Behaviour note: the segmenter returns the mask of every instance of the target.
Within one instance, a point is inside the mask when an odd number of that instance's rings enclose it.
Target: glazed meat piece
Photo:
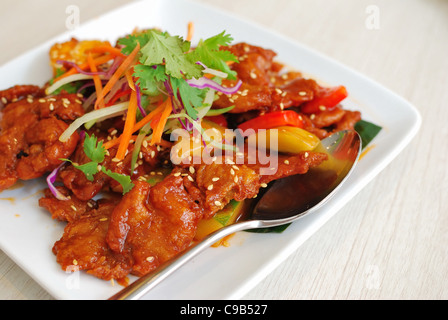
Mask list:
[[[114,252],[131,256],[133,261],[132,273],[136,275],[141,276],[153,270],[159,265],[186,249],[194,238],[198,222],[202,216],[202,211],[200,207],[189,195],[183,186],[183,178],[172,174],[152,188],[147,182],[137,181],[133,189],[124,196],[122,200],[113,211],[107,235],[107,243]]]
[[[65,271],[74,271],[83,270],[103,280],[122,279],[128,275],[132,266],[132,261],[126,252],[117,253],[111,250],[106,241],[106,235],[108,231],[111,215],[116,205],[116,201],[106,201],[98,204],[98,208],[90,210],[77,219],[68,223],[64,230],[63,236],[53,245],[53,252],[56,256],[57,261]]]
[[[361,113],[358,111],[354,111],[343,109],[338,106],[331,110],[325,110],[315,114],[307,115],[301,115],[304,120],[304,129],[316,135],[319,139],[323,139],[328,136],[335,132],[343,130],[353,130],[355,125],[361,118]]]
[[[35,97],[41,97],[44,95],[44,91],[41,87],[33,85],[17,85],[12,87],[5,90],[0,91],[0,106],[5,106],[9,103],[14,102],[22,98],[27,98],[32,99]]]
[[[281,73],[283,66],[273,60],[276,55],[272,50],[262,48],[244,43],[239,43],[234,45],[221,48],[231,52],[238,58],[239,62],[231,65],[231,67],[237,74],[237,80],[233,80],[223,79],[223,85],[229,87],[235,86],[238,80],[242,80],[243,84],[237,94],[231,95],[218,94],[220,98],[214,102],[214,108],[225,108],[234,105],[235,107],[229,113],[240,113],[255,110],[263,112],[281,110],[285,108],[299,106],[301,103],[312,100],[317,89],[317,83],[313,80],[303,78],[301,74],[296,72],[287,72]]]
[[[59,158],[67,158],[72,154],[76,147],[79,137],[78,133],[73,134],[67,142],[61,143],[58,139],[60,135],[68,126],[69,122],[84,114],[78,95],[66,95],[62,94],[58,96],[34,99],[30,97],[8,104],[3,110],[0,125],[0,191],[12,186],[19,179],[26,180],[40,177],[45,173],[53,170],[62,162]]]
[[[252,198],[257,194],[260,187],[260,177],[254,170],[244,165],[238,165],[223,163],[200,164],[189,170],[188,175],[184,177],[184,184],[189,193],[199,195],[195,199],[200,202],[204,212],[204,219],[212,217],[216,212],[220,210],[233,199],[240,201],[248,198]]]
[[[63,221],[72,222],[76,220],[82,216],[87,212],[93,209],[98,207],[97,201],[91,199],[87,201],[80,200],[73,195],[68,189],[62,186],[57,187],[59,192],[69,199],[62,201],[57,199],[49,189],[44,189],[44,197],[39,199],[39,206],[45,209],[51,213],[52,218],[58,220]]]

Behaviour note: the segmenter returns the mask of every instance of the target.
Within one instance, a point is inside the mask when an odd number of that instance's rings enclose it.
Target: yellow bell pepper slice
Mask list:
[[[197,231],[194,239],[199,241],[208,235],[226,226],[233,224],[242,213],[244,205],[244,202],[242,201],[231,200],[224,208],[215,214],[212,218],[208,219],[201,220],[198,225]],[[223,241],[219,241],[213,245],[216,246],[220,245]]]
[[[249,144],[253,146],[255,142],[258,148],[263,148],[272,150],[276,150],[279,152],[296,154],[305,151],[310,151],[316,148],[320,144],[320,139],[313,134],[301,128],[289,126],[282,126],[274,129],[266,130],[266,134],[264,138],[260,133],[256,133],[256,137],[249,137]]]

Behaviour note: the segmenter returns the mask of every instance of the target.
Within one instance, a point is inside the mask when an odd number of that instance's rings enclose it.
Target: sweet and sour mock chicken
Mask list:
[[[327,160],[327,154],[314,151],[319,140],[338,130],[351,129],[362,118],[359,112],[344,109],[339,103],[348,95],[344,87],[324,88],[312,79],[304,78],[300,72],[287,70],[276,59],[276,51],[244,43],[231,44],[232,38],[224,32],[199,42],[195,48],[190,47],[190,41],[153,29],[135,32],[122,38],[114,45],[100,41],[79,41],[75,39],[54,45],[49,56],[55,77],[43,87],[28,85],[17,86],[1,91],[0,150],[0,192],[12,186],[18,181],[47,177],[48,186],[38,205],[47,210],[52,218],[67,223],[63,234],[53,247],[53,253],[63,270],[83,270],[103,280],[117,279],[124,282],[128,275],[145,275],[190,246],[195,240],[202,222],[212,219],[231,203],[255,198],[271,181],[303,173]],[[233,141],[209,141],[205,128],[220,132],[226,129],[280,130],[278,149],[264,145],[270,153],[278,152],[277,164],[271,174],[269,163],[238,161],[238,155],[247,160],[249,149],[234,149]],[[168,136],[177,129],[182,129],[192,136],[195,131],[199,134],[201,152],[212,146],[217,150],[233,150],[225,154],[215,154],[211,162],[197,161],[197,150],[186,151],[180,164],[172,161],[173,150],[178,144]],[[173,55],[166,55],[168,46]]]

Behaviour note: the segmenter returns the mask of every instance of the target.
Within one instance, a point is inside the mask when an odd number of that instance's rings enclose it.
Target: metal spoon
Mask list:
[[[243,216],[238,222],[218,230],[184,252],[161,265],[154,271],[138,279],[113,296],[108,300],[135,300],[140,298],[194,257],[204,250],[224,237],[239,231],[278,226],[290,223],[306,215],[316,211],[326,203],[337,191],[353,170],[358,160],[362,145],[360,137],[355,131],[347,130],[335,133],[321,141],[317,151],[326,152],[329,156],[329,160],[303,175],[297,175],[274,181],[265,190],[248,215]],[[286,196],[293,191],[293,196]]]

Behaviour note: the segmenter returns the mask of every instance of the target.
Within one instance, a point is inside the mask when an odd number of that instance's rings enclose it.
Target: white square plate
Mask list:
[[[98,39],[114,41],[119,37],[131,32],[134,28],[159,27],[173,34],[185,35],[187,23],[192,20],[195,24],[195,39],[206,38],[225,30],[233,36],[236,42],[243,41],[275,50],[278,54],[278,60],[330,85],[345,84],[351,96],[344,102],[345,108],[361,110],[364,119],[384,127],[374,141],[375,147],[365,155],[341,191],[317,213],[306,217],[293,224],[281,234],[258,234],[242,232],[231,238],[230,247],[211,248],[204,252],[174,275],[144,297],[148,299],[238,299],[260,281],[314,233],[389,163],[410,141],[418,131],[421,121],[419,114],[411,104],[364,76],[310,49],[263,28],[208,7],[183,0],[155,0],[136,2],[104,15],[74,30],[51,40],[6,64],[0,68],[0,90],[16,84],[33,84],[42,85],[52,76],[48,61],[48,51],[53,43],[67,40],[73,36],[79,39]],[[99,280],[83,272],[65,273],[57,263],[51,250],[53,245],[62,235],[64,224],[53,220],[46,211],[38,207],[38,200],[45,185],[43,180],[25,183],[19,188],[4,191],[0,196],[0,248],[57,299],[106,299],[121,289],[119,285],[112,286],[110,282]]]

